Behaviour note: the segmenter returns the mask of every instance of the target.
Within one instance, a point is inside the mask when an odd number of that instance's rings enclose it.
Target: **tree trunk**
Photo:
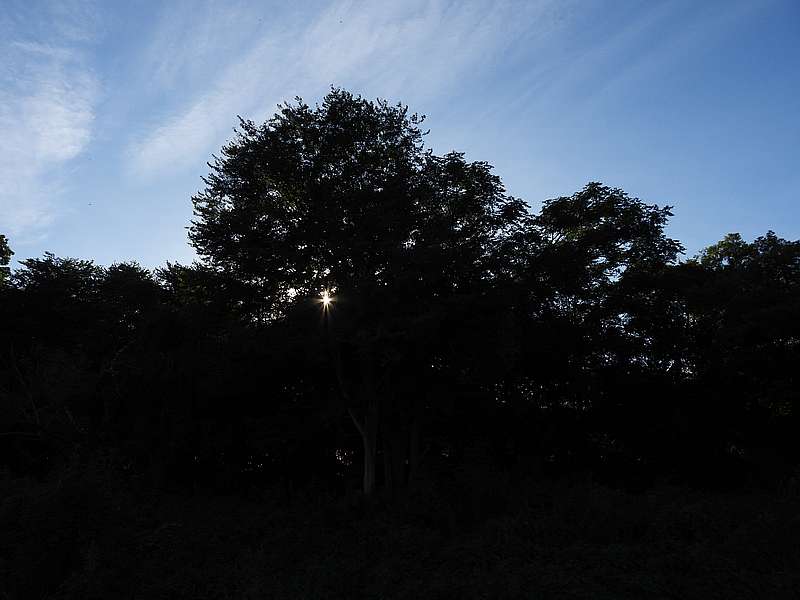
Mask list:
[[[408,459],[408,436],[405,428],[397,428],[385,423],[381,430],[381,434],[384,457],[384,478],[387,495],[392,498],[396,491],[404,487],[406,483],[405,467]]]
[[[372,394],[368,401],[364,421],[364,431],[362,435],[364,450],[364,468],[363,491],[366,496],[370,496],[374,493],[376,486],[377,441],[378,425],[378,402],[376,397]]]
[[[421,450],[421,432],[425,408],[425,402],[421,390],[414,389],[413,394],[411,420],[409,426],[408,459],[408,484],[411,485],[417,475],[422,457]]]
[[[362,439],[364,458],[363,491],[366,496],[373,496],[376,486],[377,441],[379,417],[379,404],[377,391],[374,379],[373,365],[367,360],[362,361],[362,374],[363,380],[358,393],[351,394],[345,376],[342,358],[337,345],[334,343],[329,345],[333,360],[337,380],[341,394],[347,405],[349,414]],[[328,334],[328,316],[326,312],[324,319],[326,341],[330,344]],[[364,407],[363,420],[356,413],[356,408],[359,404]]]
[[[392,451],[391,442],[384,428],[382,431],[383,462],[384,484],[384,488],[386,493],[390,496],[392,495],[394,486],[394,480],[392,468]]]
[[[349,413],[362,438],[364,457],[363,493],[367,496],[371,496],[374,492],[376,487],[377,445],[378,423],[379,418],[378,401],[376,394],[368,393],[363,420],[359,420],[352,408]]]
[[[367,437],[363,437],[364,455],[364,464],[363,487],[363,491],[366,496],[370,496],[374,494],[376,483],[376,464],[377,458],[376,443]]]
[[[408,481],[409,485],[413,482],[417,474],[420,460],[420,421],[419,416],[415,415],[410,425],[409,440],[408,476]]]

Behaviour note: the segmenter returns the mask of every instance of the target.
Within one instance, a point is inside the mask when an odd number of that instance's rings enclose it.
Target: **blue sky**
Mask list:
[[[298,95],[315,102],[334,84],[371,97],[400,101],[428,116],[429,144],[439,154],[454,148],[495,165],[509,192],[536,207],[545,198],[570,194],[595,179],[653,203],[674,205],[675,215],[668,233],[684,242],[689,254],[735,230],[749,239],[772,229],[785,238],[800,239],[800,4],[797,0],[749,1],[530,0],[518,2],[447,1],[217,2],[117,2],[4,0],[0,22],[0,233],[6,233],[19,259],[44,253],[93,259],[102,264],[134,259],[152,268],[167,260],[192,261],[185,230],[191,218],[190,196],[201,188],[207,161],[230,136],[237,114],[260,121],[273,114],[277,103]]]

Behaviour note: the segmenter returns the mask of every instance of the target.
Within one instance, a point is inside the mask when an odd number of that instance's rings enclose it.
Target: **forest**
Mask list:
[[[319,105],[288,101],[264,124],[240,118],[235,135],[210,162],[187,229],[198,260],[149,270],[132,261],[109,265],[47,253],[12,264],[14,240],[0,235],[0,598],[796,598],[800,585],[800,244],[768,231],[751,241],[733,232],[691,257],[667,232],[672,207],[654,205],[596,181],[534,207],[509,194],[489,162],[470,162],[461,151],[438,155],[426,147],[424,118],[403,106],[333,88]]]

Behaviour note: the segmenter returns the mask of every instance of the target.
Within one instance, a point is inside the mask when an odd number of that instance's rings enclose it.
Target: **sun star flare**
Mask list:
[[[327,309],[333,301],[333,299],[329,291],[328,290],[324,290],[321,295],[321,301],[323,305],[323,308]]]

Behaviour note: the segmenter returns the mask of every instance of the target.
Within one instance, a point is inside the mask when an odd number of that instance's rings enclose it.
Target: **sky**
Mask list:
[[[796,0],[655,1],[647,0],[402,1],[168,1],[0,0],[0,227],[19,260],[47,252],[109,264],[132,259],[152,268],[170,261],[191,262],[195,256],[185,233],[192,217],[191,196],[202,189],[208,161],[231,136],[239,115],[260,122],[274,114],[278,103],[300,96],[313,105],[334,85],[368,97],[400,102],[427,116],[427,145],[440,154],[454,149],[492,164],[511,194],[527,201],[535,211],[544,199],[572,194],[590,181],[600,181],[650,203],[675,207],[668,234],[684,242],[689,256],[732,231],[751,239],[771,229],[784,238],[800,239],[800,3]]]

